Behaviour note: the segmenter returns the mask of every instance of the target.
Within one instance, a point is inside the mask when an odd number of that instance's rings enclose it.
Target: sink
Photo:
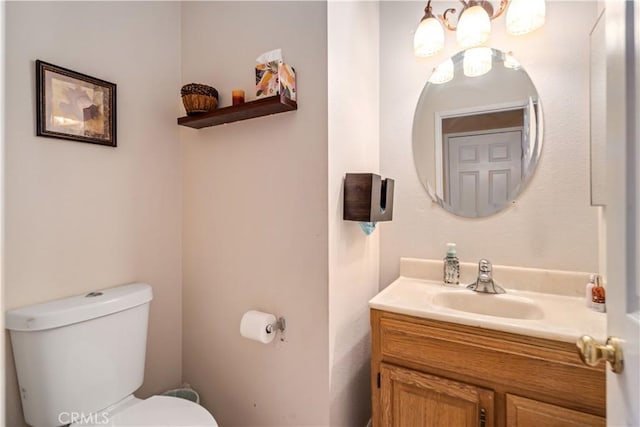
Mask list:
[[[444,286],[442,282],[442,260],[426,260],[402,259],[399,277],[369,301],[369,307],[376,311],[383,311],[441,322],[464,325],[547,339],[573,344],[583,335],[591,335],[598,341],[607,341],[606,314],[596,312],[586,307],[584,299],[584,281],[588,274],[582,273],[499,266],[494,268],[498,282],[507,288],[507,293],[498,295],[476,293],[463,286]],[[468,278],[464,276],[464,282],[475,276],[476,264],[464,264]]]
[[[458,291],[446,291],[436,294],[433,298],[433,304],[459,311],[505,318],[531,320],[542,319],[544,316],[542,309],[538,306],[536,302],[528,298],[506,294],[486,294],[463,290]]]

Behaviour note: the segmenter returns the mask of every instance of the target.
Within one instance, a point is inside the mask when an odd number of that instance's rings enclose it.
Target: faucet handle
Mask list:
[[[486,259],[481,259],[478,264],[478,268],[480,272],[487,273],[491,273],[492,269],[492,266],[490,261]]]
[[[477,292],[492,294],[499,294],[507,292],[501,287],[494,282],[492,276],[492,267],[491,262],[485,259],[481,259],[478,264],[478,276],[476,282],[472,283],[466,287]]]

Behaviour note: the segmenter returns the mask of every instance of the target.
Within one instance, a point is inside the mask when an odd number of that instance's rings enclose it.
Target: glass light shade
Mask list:
[[[521,67],[521,65],[517,59],[515,59],[511,52],[509,52],[504,54],[504,67],[515,70],[519,70]]]
[[[546,10],[545,0],[512,0],[507,10],[506,19],[507,32],[514,35],[522,35],[533,31],[543,26],[545,22]]]
[[[491,48],[485,47],[478,47],[469,49],[464,52],[463,67],[464,75],[468,77],[476,77],[481,76],[489,72],[492,68],[492,52]]]
[[[450,58],[438,65],[434,70],[430,78],[429,77],[429,82],[435,84],[443,84],[448,82],[453,79],[454,75],[454,65],[453,60]]]
[[[434,55],[440,51],[444,45],[444,31],[441,24],[436,18],[430,17],[421,21],[414,35],[414,55],[418,57],[426,57]]]
[[[465,49],[481,45],[489,39],[491,28],[490,18],[484,8],[480,6],[473,6],[463,11],[457,25],[456,34],[458,44]]]

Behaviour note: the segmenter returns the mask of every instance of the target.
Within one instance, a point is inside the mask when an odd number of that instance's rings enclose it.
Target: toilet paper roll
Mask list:
[[[267,326],[276,323],[276,318],[273,314],[252,310],[250,310],[243,315],[240,326],[240,332],[243,337],[267,344],[273,340],[276,334],[275,328],[271,329],[271,333],[267,332]]]

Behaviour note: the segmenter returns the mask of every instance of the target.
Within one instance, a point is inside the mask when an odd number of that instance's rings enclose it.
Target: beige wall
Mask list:
[[[0,307],[2,307],[4,299],[4,276],[5,252],[4,248],[5,244],[4,231],[5,202],[4,197],[5,180],[4,173],[5,163],[4,158],[5,136],[4,131],[0,133],[0,234]],[[4,336],[0,341],[0,384],[2,385],[0,389],[0,420],[6,420],[5,416],[6,410],[6,387],[4,387],[6,375],[5,362],[6,358],[5,353],[5,341]],[[0,79],[0,129],[5,129],[5,83],[4,79]],[[5,18],[6,2],[0,3],[0,43],[5,47]],[[5,66],[5,55],[0,56],[0,66],[4,74]],[[4,330],[4,316],[0,316],[0,327]]]
[[[184,219],[183,223],[184,259],[183,294],[183,378],[201,392],[202,402],[223,426],[328,426],[328,301],[327,146],[327,11],[325,2],[191,2],[182,4],[182,83],[197,82],[211,84],[220,91],[222,106],[229,105],[232,88],[244,88],[248,100],[253,98],[255,58],[264,51],[282,47],[286,61],[295,67],[300,88],[297,111],[199,130],[181,129],[184,179],[183,192]],[[239,325],[242,314],[251,308],[284,316],[287,321],[286,341],[265,345],[240,337]]]
[[[144,396],[178,385],[181,379],[181,170],[178,130],[175,124],[177,92],[180,86],[180,7],[178,3],[90,2],[8,2],[6,10],[6,133],[5,250],[4,305],[8,309],[135,281],[145,281],[153,286],[154,298],[151,309],[145,382],[139,394]],[[114,148],[35,136],[35,59],[40,59],[116,83],[118,91],[118,147]],[[23,425],[12,360],[8,356],[7,373],[7,426]]]
[[[418,2],[347,3],[303,2],[269,2],[79,3],[9,3],[7,9],[7,91],[5,304],[7,309],[140,279],[154,286],[144,396],[187,381],[200,391],[203,403],[222,425],[306,426],[364,425],[369,415],[367,299],[397,276],[399,256],[440,258],[446,241],[457,241],[462,261],[487,257],[496,263],[575,270],[597,270],[597,209],[588,207],[588,74],[588,32],[597,13],[591,2],[548,2],[548,22],[545,28],[523,39],[503,35],[504,19],[494,21],[493,47],[514,51],[535,82],[545,108],[546,128],[544,154],[534,181],[511,209],[486,219],[466,220],[454,217],[429,202],[414,170],[411,149],[412,112],[431,69],[457,49],[450,33],[446,52],[433,59],[415,60],[410,39],[423,10]],[[38,58],[118,83],[118,149],[35,137],[34,63]],[[230,90],[241,87],[252,99],[256,55],[280,46],[287,61],[296,68],[300,90],[298,111],[196,131],[175,126],[177,91],[182,83],[210,83],[219,89],[223,106],[230,104]],[[394,218],[366,238],[356,223],[342,222],[342,178],[347,171],[378,171],[396,180]],[[286,341],[263,345],[239,337],[241,315],[252,308],[287,317]],[[22,425],[13,367],[8,359],[8,425]]]
[[[381,75],[389,78],[381,78],[381,174],[396,178],[396,196],[393,222],[381,230],[381,287],[387,286],[398,274],[398,257],[439,258],[444,257],[446,241],[457,242],[461,260],[473,262],[485,257],[497,264],[581,271],[598,271],[598,208],[589,207],[588,139],[589,49],[589,33],[596,18],[596,2],[547,2],[547,22],[543,28],[526,36],[517,37],[505,34],[503,17],[493,22],[491,46],[506,51],[512,51],[528,72],[540,95],[544,109],[545,133],[541,159],[535,177],[515,203],[505,211],[488,218],[473,220],[456,217],[431,203],[418,179],[413,162],[411,136],[414,111],[419,95],[433,68],[457,50],[454,34],[448,33],[445,51],[432,58],[418,59],[412,55],[412,33],[423,13],[420,5],[414,2],[381,2]],[[433,5],[440,14],[448,5],[444,2]],[[459,7],[459,2],[450,2],[451,7]]]
[[[343,221],[343,180],[345,172],[379,172],[379,5],[375,2],[329,2],[328,9],[329,150],[329,336],[330,378],[330,421],[332,426],[364,427],[370,417],[370,350],[368,301],[378,292],[379,250],[379,229],[367,237],[356,222]],[[384,228],[387,224],[381,223],[377,228]]]

